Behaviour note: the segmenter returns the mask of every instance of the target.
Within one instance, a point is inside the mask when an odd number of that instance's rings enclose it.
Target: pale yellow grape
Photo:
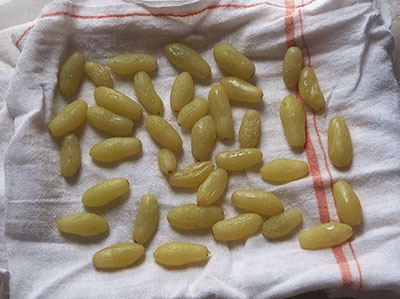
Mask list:
[[[255,148],[243,148],[241,149],[221,152],[216,155],[216,163],[219,167],[223,168],[228,171],[239,171],[253,166],[257,164],[262,160],[263,154],[259,149]]]
[[[262,217],[260,215],[253,213],[245,213],[228,219],[222,220],[214,224],[212,228],[213,234],[215,239],[221,241],[229,241],[238,240],[242,239],[247,238],[257,233],[261,227],[263,223]]]
[[[183,242],[170,242],[164,244],[155,250],[153,255],[155,260],[159,263],[166,266],[180,266],[202,261],[207,259],[209,252],[206,246],[198,244]]]
[[[170,102],[171,110],[175,112],[179,112],[186,104],[188,104],[193,95],[194,89],[194,85],[192,77],[189,72],[183,72],[178,75],[173,84],[172,89],[171,87]]]
[[[178,125],[184,128],[188,129],[192,128],[195,123],[201,118],[207,114],[209,107],[209,101],[203,98],[197,98],[190,102],[181,109],[178,115]]]
[[[335,117],[330,120],[328,132],[328,154],[331,161],[335,166],[339,167],[343,167],[347,166],[351,162],[353,153],[352,147],[352,143],[348,127],[344,119],[340,117]]]
[[[294,96],[289,95],[285,97],[282,101],[280,108],[280,117],[285,134],[289,145],[295,147],[304,147],[305,141],[305,113],[302,105],[298,102]]]
[[[116,137],[112,138],[105,139],[92,146],[90,150],[89,155],[95,160],[108,163],[117,161],[133,156],[142,151],[142,144],[140,140],[136,138],[132,137]]]
[[[159,151],[158,156],[158,164],[161,171],[166,174],[171,174],[176,171],[177,162],[175,154],[170,150],[165,148],[164,148]]]
[[[307,163],[303,161],[282,158],[280,159],[276,159],[271,161],[267,163],[261,168],[260,173],[263,178],[268,181],[278,183],[285,183],[302,178],[308,175],[309,171]]]
[[[130,185],[128,180],[124,178],[115,178],[103,181],[91,187],[83,194],[82,198],[82,202],[85,206],[90,207],[100,207],[105,205],[128,192]]]
[[[203,117],[195,123],[192,128],[191,135],[191,146],[192,156],[198,161],[205,160],[212,149],[215,143],[216,137],[216,131],[214,123],[211,117],[207,115]]]
[[[132,120],[137,120],[143,115],[143,110],[141,106],[130,98],[124,94],[118,91],[108,87],[100,86],[95,89],[94,96],[95,100],[98,105],[108,109],[113,112],[126,117]]]
[[[234,125],[233,120],[232,113],[229,100],[226,92],[224,88],[219,84],[214,84],[209,92],[208,97],[210,109],[210,114],[214,122],[216,129],[218,137],[222,140],[228,140],[234,138]]]
[[[359,225],[362,220],[362,210],[360,202],[358,197],[355,193],[352,188],[347,182],[343,180],[339,180],[334,184],[333,188],[334,196],[339,217],[342,223],[344,223],[354,227],[354,226]]]
[[[325,109],[325,99],[320,89],[319,84],[314,71],[311,67],[304,67],[301,72],[298,84],[300,94],[306,104],[316,111],[321,111]]]
[[[273,193],[258,189],[246,189],[242,190],[236,190],[232,195],[232,204],[238,207],[246,210],[252,212],[267,216],[273,216],[278,214],[283,211],[283,205],[280,199],[273,194]]]
[[[288,209],[277,215],[271,217],[267,219],[263,226],[262,231],[264,236],[269,239],[274,239],[281,238],[287,235],[293,231],[302,221],[302,216],[301,212],[297,209]]]
[[[159,215],[158,203],[156,198],[150,194],[146,194],[141,197],[141,203],[136,217],[134,229],[132,234],[132,238],[134,241],[143,245],[148,241],[155,232],[157,227]]]
[[[260,132],[260,117],[258,111],[251,109],[244,114],[239,131],[239,143],[241,148],[255,148],[259,140]]]
[[[158,95],[148,74],[143,71],[139,71],[141,72],[136,73],[134,77],[133,84],[136,95],[147,111],[151,114],[157,115],[161,114],[164,110],[164,106],[162,101]]]
[[[213,51],[213,55],[216,62],[220,68],[228,73],[238,77],[244,80],[249,80],[251,76],[255,73],[255,67],[252,61],[231,45],[227,44],[219,44],[214,47]]]
[[[220,198],[224,192],[226,188],[228,181],[228,175],[227,171],[221,168],[217,168],[212,171],[206,179],[199,187],[197,194],[197,202],[198,206],[209,206]]]
[[[160,117],[155,115],[152,115],[146,118],[146,127],[147,131],[153,139],[164,147],[173,151],[182,151],[182,139],[178,133],[167,121]]]
[[[92,213],[85,212],[71,215],[60,218],[57,222],[58,229],[62,232],[86,237],[98,235],[103,233],[107,231],[109,227],[107,220],[100,216]]]
[[[201,161],[203,162],[198,162],[190,165],[182,169],[177,171],[169,176],[169,182],[172,186],[179,187],[194,187],[198,186],[204,182],[204,181],[212,171],[214,169],[214,165],[209,161]]]
[[[142,245],[131,242],[126,242],[122,243],[117,243],[109,247],[107,247],[95,253],[92,259],[92,263],[96,268],[105,269],[125,268],[133,264],[140,259],[143,255],[145,250]]]
[[[97,86],[103,86],[111,88],[113,88],[113,82],[109,71],[105,67],[98,63],[93,61],[87,61],[84,67],[85,71],[90,78],[95,84]]]
[[[71,177],[79,170],[81,163],[81,159],[80,146],[78,138],[73,134],[69,134],[62,137],[61,141],[60,158],[60,166],[61,172],[64,177]]]
[[[186,45],[182,43],[171,43],[164,46],[164,51],[169,61],[179,69],[186,71],[199,78],[204,79],[210,75],[211,71],[209,64],[193,49]]]
[[[58,81],[60,90],[63,95],[67,97],[70,97],[75,94],[80,84],[82,76],[84,69],[85,62],[85,58],[83,54],[75,52],[70,55],[60,68],[58,76]]]
[[[351,237],[353,232],[352,227],[348,225],[343,223],[333,222],[329,222],[324,224],[320,224],[300,233],[298,237],[301,247],[305,249],[311,250],[329,248],[341,244],[347,240]]]
[[[170,225],[177,228],[185,230],[193,230],[200,229],[211,228],[213,224],[223,219],[223,211],[221,208],[212,206],[208,207],[199,207],[194,204],[187,204],[189,205],[184,205],[174,208],[168,212],[167,219]]]
[[[301,49],[297,47],[293,46],[293,47],[288,48],[285,54],[283,62],[283,79],[287,87],[295,87],[299,80],[303,64],[303,55]]]
[[[107,64],[112,70],[121,75],[127,75],[134,74],[140,71],[149,72],[156,70],[157,66],[157,60],[153,56],[145,54],[139,53],[127,53],[125,54],[121,54],[112,58],[108,60]]]
[[[133,129],[134,125],[133,121],[125,117],[115,113],[105,108],[96,106],[88,107],[87,113],[87,117],[90,124],[96,128],[105,132],[118,136],[125,136],[131,134]]]
[[[225,77],[220,80],[221,85],[224,87],[227,93],[230,100],[251,103],[256,103],[262,101],[263,93],[261,89],[237,77],[229,76],[230,77]]]
[[[78,127],[85,121],[87,113],[88,108],[86,102],[82,100],[77,100],[67,105],[59,114],[58,114],[49,122],[48,127],[50,131],[52,136],[59,137],[64,135],[74,130]]]

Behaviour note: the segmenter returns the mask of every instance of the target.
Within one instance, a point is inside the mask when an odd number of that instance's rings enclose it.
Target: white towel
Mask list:
[[[373,1],[304,0],[238,1],[215,1],[172,2],[158,7],[123,2],[103,5],[88,1],[78,5],[66,1],[51,4],[31,26],[15,33],[14,41],[22,51],[6,97],[9,113],[14,119],[14,132],[5,155],[6,218],[5,229],[8,268],[11,274],[11,298],[196,298],[210,296],[238,298],[280,298],[311,290],[347,287],[354,291],[384,289],[400,294],[400,230],[398,185],[400,175],[399,90],[389,61],[394,39],[384,25]],[[195,48],[209,63],[212,69],[212,78],[195,81],[195,95],[206,97],[211,84],[218,81],[223,75],[212,58],[212,48],[219,42],[231,43],[255,62],[257,75],[251,80],[265,91],[263,103],[251,105],[232,103],[236,134],[243,115],[248,108],[258,109],[262,116],[260,148],[264,154],[264,162],[281,157],[300,159],[309,162],[311,173],[307,178],[281,186],[271,185],[263,181],[258,172],[261,164],[245,172],[231,174],[224,198],[218,202],[228,218],[242,212],[231,205],[230,196],[234,190],[242,188],[261,188],[273,192],[280,197],[286,208],[297,207],[303,212],[304,220],[300,228],[282,242],[269,242],[260,234],[240,242],[216,242],[209,232],[185,233],[172,229],[166,221],[167,210],[182,204],[195,202],[196,189],[186,190],[172,189],[158,168],[156,158],[159,148],[145,132],[143,118],[135,124],[134,135],[143,142],[143,153],[132,159],[110,166],[104,166],[93,162],[87,154],[91,146],[107,136],[87,125],[77,133],[81,141],[82,169],[73,179],[65,180],[59,172],[59,144],[48,133],[47,122],[68,103],[57,90],[57,72],[61,62],[73,51],[80,51],[89,59],[104,63],[108,58],[127,51],[142,52],[154,55],[158,61],[158,70],[150,75],[166,109],[164,116],[180,133],[184,140],[184,153],[178,157],[180,168],[193,162],[190,150],[190,132],[179,128],[174,114],[169,109],[170,88],[179,71],[168,62],[163,52],[163,45],[173,41],[181,41]],[[308,141],[305,152],[293,152],[287,144],[279,118],[279,105],[283,97],[296,91],[287,89],[282,80],[282,59],[287,46],[295,43],[303,49],[306,63],[314,67],[327,101],[326,113],[314,115],[307,107],[307,125]],[[301,249],[296,238],[298,232],[324,221],[337,219],[330,182],[346,178],[359,196],[363,207],[364,221],[355,231],[352,241],[334,249],[307,251]],[[85,210],[81,203],[81,195],[90,186],[102,180],[122,176],[131,182],[131,193],[107,208],[94,210],[110,222],[110,231],[107,236],[88,241],[61,235],[56,228],[56,220],[63,216]],[[96,251],[120,241],[129,241],[140,198],[144,193],[152,193],[159,199],[160,221],[156,235],[147,246],[145,259],[133,267],[115,272],[95,271],[90,259]],[[169,270],[157,264],[152,257],[153,251],[162,244],[174,240],[195,242],[207,245],[211,253],[207,263],[183,269]],[[350,129],[354,148],[354,157],[351,167],[343,171],[335,168],[326,157],[326,134],[329,121],[335,115],[344,116]],[[131,79],[113,74],[116,89],[135,99]],[[94,105],[92,82],[86,76],[75,98],[81,98]],[[238,147],[237,134],[235,141],[228,144],[218,142],[211,156],[224,149]]]
[[[0,125],[2,132],[0,135],[0,202],[0,299],[7,298],[9,281],[9,273],[7,270],[7,257],[4,238],[4,208],[5,200],[4,167],[4,152],[13,133],[13,121],[8,112],[7,106],[5,102],[5,96],[14,71],[19,53],[19,51],[15,46],[10,37],[12,33],[20,27],[15,27],[9,29],[0,31],[0,44],[2,45],[0,48]],[[27,27],[22,24],[23,29]]]

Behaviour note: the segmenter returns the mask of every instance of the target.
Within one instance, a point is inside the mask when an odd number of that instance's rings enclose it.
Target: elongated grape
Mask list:
[[[239,131],[239,143],[241,148],[255,148],[259,140],[260,132],[260,117],[258,111],[250,109],[244,114]]]
[[[227,44],[219,44],[214,47],[213,54],[216,62],[220,68],[228,73],[238,77],[244,80],[249,80],[251,76],[255,73],[255,67],[252,61],[231,45]]]
[[[85,71],[90,78],[95,84],[97,86],[103,86],[111,88],[113,88],[113,82],[109,71],[105,67],[98,63],[93,61],[87,61],[84,67]]]
[[[343,180],[339,180],[334,184],[333,188],[334,196],[339,217],[342,223],[344,223],[354,227],[354,226],[359,225],[362,220],[362,211],[360,202],[358,197],[355,193],[352,188],[347,182]]]
[[[216,169],[212,171],[206,179],[199,187],[197,194],[197,202],[198,206],[209,206],[220,198],[224,192],[226,188],[228,180],[228,174],[225,169],[220,168],[216,168]]]
[[[189,102],[193,95],[194,89],[194,85],[192,77],[189,72],[183,72],[178,75],[173,84],[171,91],[170,100],[170,104],[172,111],[178,112]]]
[[[90,150],[89,155],[95,160],[109,163],[117,161],[133,156],[142,151],[142,144],[140,140],[136,138],[132,137],[115,137],[103,140],[92,146]]]
[[[57,222],[57,226],[60,231],[66,233],[87,237],[98,235],[103,233],[107,231],[109,227],[107,220],[100,216],[92,213],[83,212],[83,213],[74,214],[60,218]]]
[[[164,107],[163,103],[161,99],[158,95],[148,74],[143,71],[141,71],[135,74],[133,84],[135,92],[139,100],[150,114],[158,115],[164,111]]]
[[[231,109],[228,97],[223,87],[219,84],[214,84],[211,89],[208,95],[209,102],[210,108],[210,114],[214,122],[216,129],[218,137],[222,140],[228,140],[234,138],[234,127]]]
[[[271,216],[277,215],[283,211],[283,205],[280,199],[273,194],[273,193],[258,189],[246,189],[244,190],[236,190],[232,195],[232,203],[237,207],[244,209],[248,211],[257,213],[262,215]]]
[[[115,178],[103,181],[91,187],[83,194],[82,198],[82,202],[85,206],[90,207],[100,207],[105,205],[128,192],[130,185],[128,180],[124,178]]]
[[[178,115],[178,125],[184,128],[188,129],[192,128],[195,123],[201,118],[207,114],[209,107],[209,101],[203,98],[197,98],[190,102],[182,108]]]
[[[53,137],[59,137],[64,135],[74,130],[80,126],[84,122],[86,118],[88,108],[86,102],[82,100],[77,100],[67,105],[59,114],[58,114],[49,122],[48,127]]]
[[[217,207],[199,207],[194,204],[189,204],[176,207],[168,212],[167,219],[171,226],[185,230],[193,230],[200,229],[211,228],[213,224],[223,219],[223,212],[221,208]]]
[[[115,113],[107,109],[101,107],[95,106],[91,106],[87,111],[87,117],[90,124],[96,128],[108,133],[118,136],[125,136],[131,134],[134,125],[133,121],[125,117]]]
[[[304,110],[300,103],[292,96],[290,95],[285,97],[282,101],[280,108],[280,116],[283,128],[288,142],[290,146],[297,147],[304,147],[305,141],[305,115]]]
[[[209,161],[202,161],[204,162],[199,162],[192,164],[188,166],[183,169],[177,171],[169,176],[169,181],[172,186],[179,187],[195,187],[201,185],[208,176],[212,171],[214,169],[214,165]]]
[[[328,154],[331,161],[335,166],[339,167],[343,167],[347,166],[351,162],[353,153],[351,139],[349,131],[346,123],[344,119],[340,117],[335,117],[330,120],[328,132]]]
[[[133,264],[140,259],[143,255],[145,250],[142,245],[131,242],[126,242],[124,243],[117,243],[109,247],[103,249],[95,253],[92,259],[92,263],[96,268],[107,269],[124,268],[129,266]]]
[[[329,248],[341,244],[347,240],[351,237],[353,232],[352,227],[348,225],[343,223],[333,222],[327,222],[329,223],[320,224],[300,233],[298,237],[300,244],[303,249],[307,249],[311,250]]]
[[[298,84],[300,94],[306,104],[316,111],[321,111],[325,109],[325,99],[320,89],[319,84],[313,69],[310,67],[306,67],[302,69]]]
[[[154,71],[157,67],[157,60],[153,56],[145,54],[139,53],[125,53],[127,54],[122,54],[114,57],[108,60],[107,64],[112,70],[121,75],[129,75],[134,74],[140,71],[149,72]]]
[[[166,266],[179,266],[186,265],[205,260],[208,256],[209,252],[206,246],[198,244],[183,242],[168,242],[157,248],[153,255],[155,260],[159,263]]]
[[[94,94],[95,100],[98,105],[108,109],[113,112],[126,117],[132,120],[137,120],[143,115],[143,110],[141,106],[130,98],[118,91],[107,87],[102,86],[96,88]]]
[[[309,172],[307,163],[302,161],[287,159],[276,159],[267,163],[261,168],[260,173],[265,180],[277,183],[285,183],[302,178],[308,175],[308,171]]]
[[[182,140],[180,136],[176,130],[165,120],[158,116],[152,115],[146,118],[146,127],[147,131],[153,139],[166,148],[175,151],[182,151]]]
[[[81,163],[81,159],[80,146],[78,138],[73,134],[68,134],[63,137],[61,141],[60,158],[60,167],[62,175],[66,177],[71,177],[79,170]]]
[[[215,143],[216,137],[216,131],[214,123],[210,116],[204,116],[194,124],[191,134],[191,148],[192,154],[195,159],[199,161],[205,160],[212,149]]]
[[[263,223],[262,217],[260,215],[253,213],[245,213],[232,218],[222,220],[214,224],[212,228],[213,234],[215,239],[221,241],[230,241],[243,239],[251,236],[258,232]]]
[[[142,196],[140,206],[136,218],[134,229],[132,234],[132,238],[134,241],[143,245],[148,241],[155,232],[157,227],[159,215],[157,199],[151,194],[147,194]]]
[[[263,94],[262,90],[256,86],[253,85],[239,78],[230,76],[231,77],[225,77],[220,80],[221,85],[225,88],[226,91],[230,100],[238,101],[242,102],[253,103],[259,102],[262,100]]]
[[[291,233],[302,221],[302,216],[301,212],[297,209],[288,209],[277,215],[271,217],[267,219],[263,226],[262,231],[264,236],[269,239],[274,239],[281,238]]]
[[[199,78],[203,79],[209,76],[211,72],[210,66],[195,50],[184,44],[180,43],[170,43],[165,46],[164,49],[166,55],[169,61],[178,68],[184,71],[186,71]]]
[[[175,154],[170,150],[165,148],[159,151],[158,156],[158,161],[159,167],[163,173],[168,174],[172,174],[176,169],[177,162]]]
[[[295,87],[299,80],[303,64],[303,55],[301,49],[297,47],[293,46],[288,48],[285,54],[283,62],[283,79],[287,87]]]
[[[58,79],[59,87],[61,92],[64,96],[69,97],[73,96],[76,92],[81,82],[82,75],[84,70],[85,58],[83,54],[75,52],[70,55],[60,68],[59,73]]]
[[[216,164],[220,167],[225,169],[228,171],[239,171],[253,166],[257,164],[262,160],[263,154],[259,149],[255,148],[245,148],[241,149],[221,152],[216,155]]]

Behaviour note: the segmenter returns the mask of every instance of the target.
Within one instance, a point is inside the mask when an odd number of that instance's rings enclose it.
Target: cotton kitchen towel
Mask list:
[[[11,298],[197,298],[211,296],[234,298],[279,298],[321,288],[348,288],[354,291],[384,289],[400,293],[400,211],[398,190],[400,174],[399,89],[393,75],[389,54],[393,47],[393,37],[384,26],[374,2],[322,0],[295,1],[272,0],[268,1],[208,1],[174,2],[150,6],[125,2],[110,4],[56,2],[47,7],[33,25],[15,34],[14,39],[21,52],[6,98],[9,112],[14,120],[14,132],[5,155],[6,218],[5,225],[8,269],[11,274]],[[282,157],[307,161],[310,167],[310,176],[284,185],[271,185],[262,180],[258,172],[261,164],[246,171],[230,174],[228,189],[219,203],[227,218],[243,212],[231,206],[230,197],[235,189],[258,188],[273,192],[282,199],[285,208],[299,208],[305,217],[301,227],[281,242],[268,242],[261,233],[241,242],[216,242],[210,232],[185,233],[171,228],[166,219],[168,210],[179,205],[195,202],[196,189],[184,190],[172,188],[158,168],[156,156],[160,147],[146,134],[143,118],[135,124],[133,135],[143,142],[143,153],[134,158],[108,166],[93,162],[88,154],[91,145],[108,136],[87,124],[77,132],[81,143],[82,168],[74,178],[65,180],[59,170],[59,142],[49,135],[46,123],[71,100],[80,98],[94,106],[93,92],[95,87],[86,76],[74,99],[64,99],[57,89],[57,73],[60,65],[72,51],[79,51],[89,59],[104,63],[108,58],[124,52],[143,52],[156,56],[159,68],[150,75],[166,108],[163,116],[178,130],[184,141],[184,152],[178,155],[179,169],[193,162],[190,147],[190,132],[177,127],[176,116],[169,108],[170,88],[179,71],[168,62],[163,52],[163,45],[180,40],[196,49],[210,64],[213,76],[204,80],[195,79],[195,96],[206,97],[211,85],[225,75],[214,62],[211,51],[217,43],[231,43],[255,62],[256,74],[251,82],[263,89],[264,97],[261,104],[232,104],[236,136],[231,143],[218,142],[209,159],[221,150],[238,148],[237,134],[242,116],[250,108],[260,110],[262,131],[259,146],[264,155],[263,162]],[[286,141],[279,117],[279,106],[283,97],[297,92],[287,89],[282,80],[282,61],[286,48],[297,44],[304,52],[304,64],[314,67],[327,102],[327,110],[321,114],[315,114],[307,108],[307,143],[304,151],[292,151]],[[361,200],[364,218],[350,242],[331,249],[312,251],[301,250],[297,238],[299,231],[329,220],[338,220],[332,193],[332,182],[343,178],[351,184]],[[159,199],[160,219],[157,232],[146,248],[145,258],[133,267],[115,272],[96,271],[90,261],[96,251],[120,241],[129,241],[141,195],[151,193]],[[126,177],[131,183],[130,193],[109,206],[94,211],[109,220],[110,230],[106,236],[85,240],[60,234],[56,227],[56,219],[66,215],[84,211],[81,201],[82,193],[95,183],[113,177]],[[171,270],[158,265],[151,255],[163,243],[175,240],[206,244],[211,253],[207,262],[190,267]],[[354,149],[353,163],[345,170],[335,169],[327,157],[327,127],[332,116],[343,116],[350,128]],[[132,86],[132,77],[123,77],[113,74],[115,88],[136,99]]]

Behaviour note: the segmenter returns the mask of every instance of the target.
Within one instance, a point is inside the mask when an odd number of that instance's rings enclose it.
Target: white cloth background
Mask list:
[[[280,100],[289,93],[281,80],[281,64],[286,45],[284,18],[286,9],[265,5],[250,8],[227,8],[209,9],[188,18],[166,17],[136,17],[97,19],[83,19],[60,15],[40,19],[19,44],[23,48],[6,96],[8,111],[14,119],[14,128],[7,130],[12,135],[5,157],[7,264],[12,275],[11,290],[13,298],[53,298],[148,297],[200,297],[213,294],[235,298],[258,297],[283,297],[310,290],[342,287],[342,276],[332,250],[313,252],[301,250],[294,235],[280,243],[267,242],[261,234],[246,241],[227,244],[215,242],[209,233],[183,234],[170,228],[165,217],[168,209],[180,204],[194,202],[196,190],[184,191],[171,189],[156,165],[157,146],[146,134],[142,120],[137,123],[133,133],[144,143],[144,152],[139,157],[108,167],[94,163],[87,155],[91,145],[106,136],[87,125],[80,133],[83,165],[77,178],[66,181],[60,176],[58,166],[58,144],[47,134],[47,121],[67,103],[56,90],[56,76],[60,61],[73,50],[81,51],[89,58],[103,62],[113,55],[126,51],[142,51],[156,55],[160,67],[152,76],[155,86],[167,108],[164,117],[176,126],[176,119],[169,109],[169,90],[178,71],[168,63],[162,51],[162,45],[173,40],[182,40],[200,51],[213,68],[212,79],[196,81],[196,96],[206,96],[211,84],[222,76],[212,58],[212,47],[219,42],[230,42],[243,51],[256,62],[257,74],[253,81],[264,90],[264,104],[252,106],[233,104],[236,132],[241,118],[248,107],[259,108],[262,114],[262,134],[260,147],[264,153],[264,161],[283,156],[307,160],[305,152],[295,153],[288,147],[282,131],[278,115]],[[327,124],[333,115],[345,116],[351,131],[354,147],[354,160],[350,169],[344,173],[330,166],[334,180],[344,177],[352,184],[362,201],[365,219],[362,226],[357,229],[352,244],[360,266],[364,290],[386,289],[400,293],[399,263],[399,203],[396,188],[399,178],[399,92],[390,62],[393,40],[373,3],[369,1],[343,1],[319,0],[301,9],[305,36],[312,58],[312,62],[327,100],[328,112],[315,118],[325,146]],[[110,221],[110,232],[107,237],[86,242],[60,235],[55,226],[56,219],[67,214],[84,210],[79,197],[88,187],[101,180],[122,175],[131,181],[131,193],[108,209],[98,211]],[[136,267],[113,273],[95,271],[91,264],[91,256],[99,249],[119,241],[129,240],[140,196],[150,192],[157,196],[160,204],[160,224],[156,235],[148,246],[145,259]],[[232,208],[229,198],[234,189],[254,187],[271,190],[281,197],[286,207],[299,207],[304,213],[303,229],[319,223],[318,207],[312,177],[281,186],[273,186],[263,182],[257,172],[259,166],[244,173],[231,175],[228,189],[221,203],[227,217],[237,214],[239,210]],[[212,254],[206,265],[171,272],[157,265],[151,256],[154,249],[170,240],[185,240],[206,244]],[[159,9],[130,4],[90,7],[58,2],[47,7],[45,13],[64,11],[74,15],[99,15],[134,12],[157,13]],[[314,128],[312,112],[307,109],[310,135],[319,163],[332,219],[337,219],[329,186],[329,176]],[[359,289],[360,275],[349,246],[344,244],[343,249],[350,270],[353,289]],[[205,1],[166,9],[175,14],[199,11],[208,5],[225,2]],[[93,105],[93,85],[86,77],[77,96]],[[191,163],[189,133],[178,129],[186,142],[179,163],[180,167]],[[116,88],[135,98],[130,79],[114,76]],[[294,14],[296,42],[304,48],[300,30],[299,7]],[[228,145],[218,142],[213,154],[225,148],[238,147],[236,140]],[[26,29],[25,25],[13,35],[15,42]],[[4,116],[3,120],[6,124],[11,120]],[[16,62],[10,58],[10,67]]]
[[[12,28],[0,32],[0,44],[2,45],[0,48],[0,105],[0,125],[2,132],[0,135],[0,163],[1,167],[0,176],[0,298],[3,298],[8,291],[9,274],[6,269],[8,268],[7,263],[7,257],[4,238],[4,207],[5,201],[4,170],[3,166],[4,160],[4,153],[13,133],[13,121],[8,111],[5,101],[5,96],[7,92],[9,83],[11,80],[19,54],[19,51],[11,41],[11,35],[15,30],[17,28]]]

